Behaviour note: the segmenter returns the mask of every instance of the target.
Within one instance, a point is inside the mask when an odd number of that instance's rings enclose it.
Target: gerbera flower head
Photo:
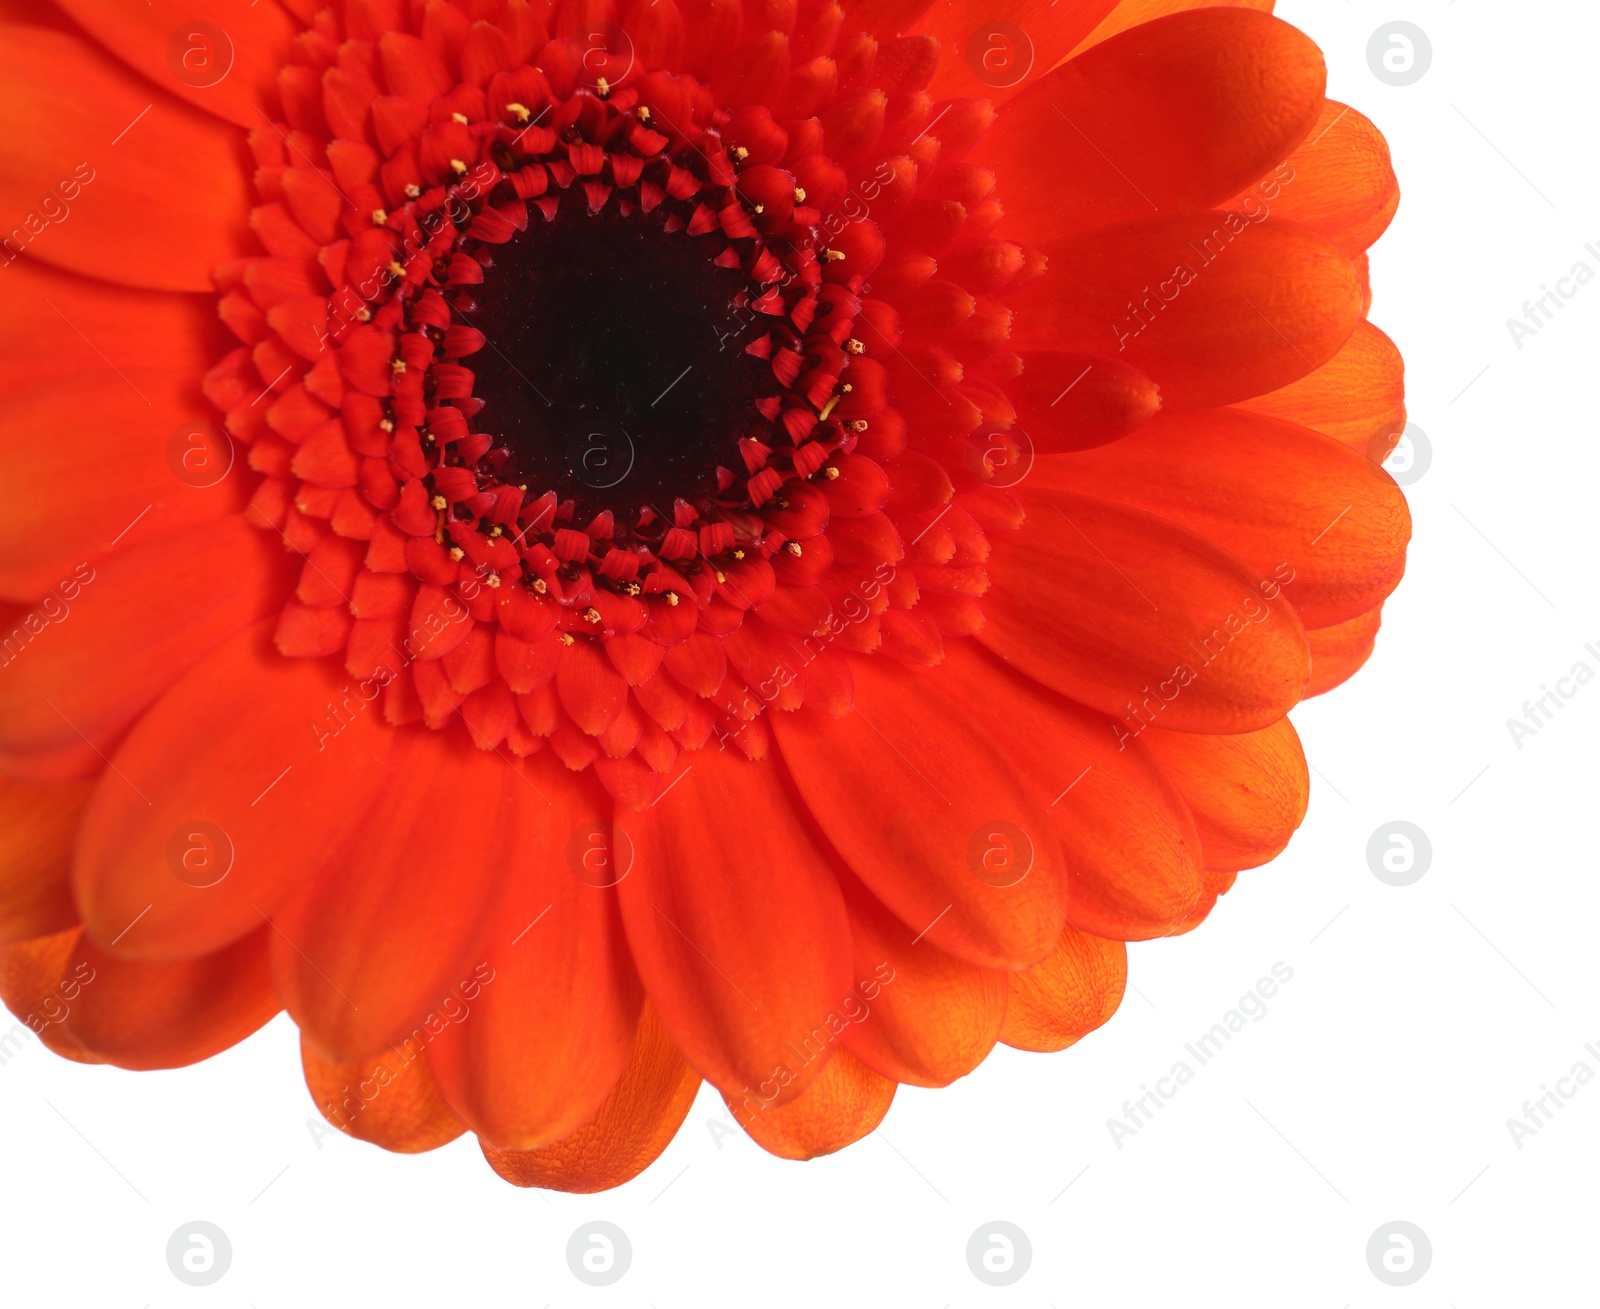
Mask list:
[[[0,993],[47,1044],[72,1059],[154,1069],[207,1058],[288,1008],[316,1104],[338,1128],[396,1150],[429,1150],[471,1129],[508,1181],[592,1191],[629,1179],[666,1147],[704,1078],[761,1146],[796,1159],[841,1148],[879,1123],[899,1083],[940,1087],[974,1069],[996,1043],[1058,1051],[1108,1019],[1125,984],[1125,944],[1194,928],[1241,871],[1272,859],[1304,815],[1307,771],[1287,711],[1360,667],[1402,568],[1409,518],[1381,459],[1403,423],[1398,354],[1367,320],[1366,255],[1397,203],[1383,140],[1358,112],[1327,100],[1316,47],[1257,3],[1199,9],[1181,0],[1074,0],[996,17],[926,0],[269,0],[199,24],[174,4],[61,0],[4,15],[0,202],[24,218],[5,243],[0,462],[13,493],[0,526],[0,592],[10,603],[0,682],[0,764],[10,844],[0,879]]]

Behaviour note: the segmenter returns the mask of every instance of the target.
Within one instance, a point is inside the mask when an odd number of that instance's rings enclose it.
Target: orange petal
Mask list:
[[[486,985],[495,972],[485,937],[520,842],[515,827],[525,798],[541,803],[512,763],[495,752],[477,750],[462,733],[413,728],[399,732],[384,762],[375,797],[317,875],[272,916],[272,966],[279,992],[308,1040],[328,1057],[341,1062],[359,1060],[425,1026],[439,1010],[454,1021],[462,999]]]
[[[844,1035],[845,1047],[879,1072],[900,1082],[923,1086],[943,1086],[972,1071],[986,1058],[999,1036],[1004,1017],[1007,984],[1005,972],[980,967],[945,953],[925,940],[913,943],[914,930],[902,923],[852,878],[843,883],[850,914],[858,994],[843,1011],[850,1024]]]
[[[655,1161],[677,1132],[693,1102],[701,1081],[684,1059],[651,1006],[646,1003],[628,1067],[595,1118],[570,1136],[531,1152],[501,1151],[485,1143],[482,1149],[488,1162],[502,1178],[518,1186],[586,1193],[608,1190],[632,1179]]]
[[[1127,976],[1126,947],[1119,941],[1107,941],[1067,927],[1050,955],[1038,964],[1010,975],[1010,996],[1001,1040],[1011,1047],[1048,1053],[1065,1049],[1109,1020],[1124,996]]]
[[[1208,868],[1234,871],[1263,865],[1282,851],[1306,814],[1310,778],[1297,734],[1287,718],[1258,732],[1218,736],[1150,730],[1143,741],[1184,796],[1195,819]]]
[[[865,1136],[878,1126],[889,1109],[897,1083],[878,1074],[846,1050],[841,1050],[830,1060],[819,1076],[800,1097],[781,1105],[763,1105],[754,1095],[737,1100],[724,1096],[728,1108],[744,1131],[763,1149],[782,1159],[804,1160],[835,1152]]]
[[[48,620],[36,637],[26,622],[13,629],[29,635],[25,646],[12,657],[0,687],[0,763],[26,776],[67,776],[99,771],[115,740],[142,709],[218,645],[267,614],[285,597],[297,571],[277,538],[234,516],[178,530],[128,550],[121,550],[56,586],[31,613]]]
[[[233,1046],[263,1026],[283,1008],[272,986],[268,959],[266,927],[213,954],[173,963],[139,963],[109,955],[82,937],[63,971],[63,979],[81,980],[83,989],[64,1022],[68,1034],[105,1062],[129,1069],[173,1068],[198,1062]]]
[[[1403,360],[1397,348],[1385,334],[1363,318],[1341,350],[1319,368],[1279,390],[1241,401],[1238,407],[1284,419],[1320,431],[1380,463],[1405,425]]]
[[[72,850],[81,816],[93,787],[93,782],[38,785],[0,779],[0,932],[0,941],[15,941],[60,932],[76,926],[79,919],[71,897],[69,878]]]
[[[222,24],[195,21],[195,6],[188,0],[149,0],[141,6],[105,0],[58,0],[60,6],[110,51],[160,87],[224,119],[251,129],[267,122],[259,107],[276,103],[277,71],[288,63],[297,24],[274,0],[256,0],[248,7],[230,7]]]
[[[341,682],[327,662],[284,658],[270,649],[266,625],[242,633],[214,652],[148,710],[110,761],[84,816],[73,874],[74,894],[91,938],[124,957],[149,960],[187,958],[212,952],[261,924],[326,859],[366,808],[394,731],[362,693],[368,683]]]
[[[750,1088],[785,1099],[800,1094],[834,1051],[836,1035],[826,1021],[851,989],[848,920],[829,858],[804,822],[803,813],[772,762],[750,763],[735,751],[705,748],[691,755],[683,778],[642,813],[617,811],[618,849],[626,836],[633,846],[633,868],[617,886],[630,948],[651,1000],[687,1058],[724,1093],[743,1095]]]
[[[1013,760],[1059,840],[1068,873],[1061,893],[1068,923],[1097,935],[1122,941],[1166,935],[1188,913],[1201,887],[1201,841],[1181,794],[1145,751],[1133,730],[1051,692],[965,642],[950,650],[941,673],[944,689],[958,702],[984,705],[986,724],[997,745]]]
[[[970,157],[1005,180],[1003,233],[1033,240],[1105,226],[1162,211],[1207,209],[1254,181],[1286,158],[1311,130],[1323,105],[1326,74],[1321,52],[1305,34],[1272,16],[1244,9],[1206,9],[1157,19],[1106,40],[1037,81],[1007,105]]]
[[[1101,449],[1039,460],[1033,481],[1042,489],[1070,491],[1126,503],[1201,534],[1277,581],[1309,629],[1339,623],[1380,603],[1401,580],[1410,533],[1410,517],[1402,491],[1377,463],[1310,429],[1236,408],[1161,414],[1132,436]]]
[[[1252,193],[1278,217],[1301,223],[1329,238],[1352,259],[1360,255],[1374,243],[1393,219],[1400,197],[1387,143],[1376,127],[1363,114],[1337,101],[1327,100],[1308,137],[1269,178],[1234,199],[1226,208],[1247,207]]]
[[[63,1027],[71,1005],[82,993],[83,977],[67,975],[65,968],[82,932],[75,926],[54,934],[0,945],[0,1000],[52,1052],[77,1062],[98,1063],[99,1058],[83,1048]],[[12,1032],[0,1040],[0,1049],[9,1059],[21,1038]]]
[[[1371,656],[1381,621],[1382,605],[1338,625],[1309,632],[1312,670],[1306,696],[1323,694],[1348,680]]]
[[[0,480],[29,492],[13,496],[0,528],[0,594],[28,602],[75,575],[113,548],[124,548],[195,522],[215,520],[233,508],[242,472],[238,470],[214,486],[200,488],[180,482],[168,460],[169,443],[182,426],[206,411],[196,375],[169,371],[130,372],[101,371],[47,384],[0,398]]]
[[[1083,42],[1074,53],[1084,50],[1130,28],[1169,14],[1200,8],[1219,7],[1236,7],[1270,12],[1277,0],[1120,0],[1113,10]]]
[[[977,639],[1029,676],[1120,721],[1122,732],[1137,734],[1145,722],[1176,730],[1221,733],[1252,730],[1277,720],[1300,699],[1310,673],[1304,628],[1277,583],[1193,531],[1133,509],[1086,497],[1028,489],[1026,482],[1017,491],[1029,518],[1018,533],[995,533],[987,568],[993,587],[983,600],[986,624]]]
[[[301,1055],[306,1084],[319,1111],[329,1123],[348,1135],[399,1153],[420,1153],[439,1148],[460,1136],[467,1127],[443,1098],[430,1067],[426,1041],[408,1040],[405,1044],[368,1059],[342,1064],[324,1059],[305,1038],[301,1040]]]
[[[78,373],[103,369],[108,358],[125,371],[155,368],[187,368],[197,375],[208,367],[223,343],[213,297],[132,289],[68,273],[37,260],[20,259],[3,268],[7,294],[0,298],[0,394],[10,394]]]
[[[1207,868],[1201,897],[1184,921],[1173,931],[1172,935],[1182,935],[1194,930],[1208,917],[1222,894],[1226,893],[1234,884],[1238,875],[1236,871]]]
[[[1025,966],[1047,953],[1063,921],[1057,893],[1063,858],[1044,816],[1011,763],[976,717],[943,694],[936,675],[919,673],[872,658],[852,659],[855,693],[854,711],[836,719],[810,709],[770,715],[775,737],[800,792],[820,828],[869,890],[920,938],[970,963],[1000,968]],[[1022,829],[1034,842],[1035,872],[1010,885],[996,885],[983,864],[987,828],[1002,823]]]
[[[214,267],[245,252],[250,201],[249,167],[243,132],[173,99],[76,35],[8,24],[0,33],[0,209],[31,238],[20,248],[46,262],[127,285],[170,290],[211,290]]]
[[[1329,360],[1348,339],[1362,313],[1360,286],[1350,260],[1332,243],[1308,229],[1264,215],[1208,212],[1160,215],[1045,243],[1049,272],[1007,297],[1015,311],[1013,349],[1079,349],[1127,361],[1157,382],[1165,410],[1225,405],[1285,386]]]
[[[495,972],[471,1005],[471,1020],[451,1024],[432,1049],[433,1067],[446,1097],[479,1136],[505,1149],[530,1150],[569,1135],[594,1117],[627,1065],[638,1026],[641,992],[629,958],[611,880],[609,800],[587,779],[540,757],[529,764],[529,776],[544,798],[530,790],[517,793],[518,826],[510,860],[515,872],[492,926],[484,956]]]
[[[1092,448],[1121,439],[1145,424],[1161,405],[1158,390],[1148,378],[1127,364],[1100,356],[1054,351],[1031,351],[1021,355],[1022,373],[1004,387],[1006,395],[1016,410],[1016,421],[1037,453],[1059,453]]]

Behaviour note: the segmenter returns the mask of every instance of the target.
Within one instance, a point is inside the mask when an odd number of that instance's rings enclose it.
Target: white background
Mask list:
[[[1600,673],[1600,611],[1594,586],[1599,284],[1590,284],[1519,350],[1505,322],[1600,245],[1595,56],[1600,20],[1587,4],[1492,5],[1485,0],[1283,0],[1278,11],[1323,45],[1332,95],[1364,109],[1387,132],[1405,193],[1398,221],[1373,256],[1374,318],[1407,353],[1411,417],[1432,441],[1432,466],[1408,491],[1417,523],[1406,582],[1389,605],[1375,660],[1350,686],[1294,715],[1315,769],[1310,816],[1286,856],[1241,880],[1197,934],[1132,948],[1130,994],[1109,1026],[1060,1056],[998,1050],[974,1075],[946,1091],[902,1090],[881,1131],[836,1157],[786,1164],[707,1124],[726,1122],[708,1089],[664,1157],[626,1189],[589,1198],[515,1190],[490,1173],[470,1136],[423,1158],[400,1158],[338,1136],[314,1144],[293,1027],[283,1016],[242,1046],[196,1069],[139,1075],[63,1063],[34,1043],[0,1067],[0,1303],[105,1306],[484,1305],[862,1305],[1479,1307],[1600,1304],[1595,1244],[1600,1079],[1580,1088],[1551,1123],[1516,1147],[1506,1122],[1581,1059],[1600,1074],[1600,993],[1592,926],[1600,916],[1594,835],[1596,681],[1518,749],[1505,722],[1581,659]],[[1119,1150],[1105,1126],[1278,960],[1294,971],[1269,1008]],[[230,1273],[206,1290],[181,1285],[166,1268],[168,1235],[197,1217],[220,1225],[233,1242]],[[630,1272],[604,1290],[581,1285],[566,1267],[567,1238],[590,1218],[619,1224],[633,1244]],[[1017,1223],[1032,1241],[1031,1269],[1012,1287],[991,1290],[967,1270],[968,1237],[993,1218]],[[1365,1246],[1376,1228],[1398,1219],[1419,1225],[1432,1241],[1432,1267],[1414,1286],[1393,1289],[1369,1272]],[[1433,64],[1413,86],[1387,87],[1367,67],[1368,37],[1392,19],[1413,21],[1432,38]],[[1432,840],[1432,866],[1414,886],[1386,886],[1368,870],[1367,840],[1393,818],[1418,824]]]

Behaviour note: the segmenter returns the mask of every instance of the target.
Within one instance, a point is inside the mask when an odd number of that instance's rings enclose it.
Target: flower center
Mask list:
[[[458,312],[487,338],[474,360],[477,394],[485,403],[475,425],[498,438],[488,460],[499,476],[574,502],[578,522],[609,509],[630,523],[647,507],[667,519],[674,499],[701,505],[718,492],[718,470],[739,466],[738,440],[753,424],[761,362],[743,353],[748,315],[738,311],[749,278],[738,268],[719,267],[695,237],[665,231],[661,215],[621,214],[614,205],[594,215],[570,192],[550,222],[537,222],[492,253],[470,307],[458,302]]]

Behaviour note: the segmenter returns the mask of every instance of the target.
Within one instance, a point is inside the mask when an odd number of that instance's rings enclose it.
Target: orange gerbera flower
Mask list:
[[[1,677],[0,991],[45,1043],[72,1059],[148,1069],[203,1060],[289,1010],[317,1106],[341,1129],[394,1150],[428,1150],[470,1129],[509,1181],[590,1191],[629,1179],[665,1148],[704,1078],[758,1143],[787,1158],[839,1149],[879,1123],[899,1083],[939,1087],[971,1071],[995,1044],[1059,1051],[1108,1019],[1124,990],[1125,943],[1189,930],[1236,877],[1281,851],[1306,808],[1306,765],[1285,713],[1365,661],[1410,533],[1403,497],[1377,465],[1402,424],[1400,358],[1366,314],[1366,255],[1398,199],[1382,138],[1358,112],[1326,100],[1319,51],[1259,3],[1198,9],[1186,0],[1078,0],[974,6],[942,0],[263,0],[196,23],[188,0],[0,0],[0,217],[6,225],[0,328],[0,594],[7,598]]]

